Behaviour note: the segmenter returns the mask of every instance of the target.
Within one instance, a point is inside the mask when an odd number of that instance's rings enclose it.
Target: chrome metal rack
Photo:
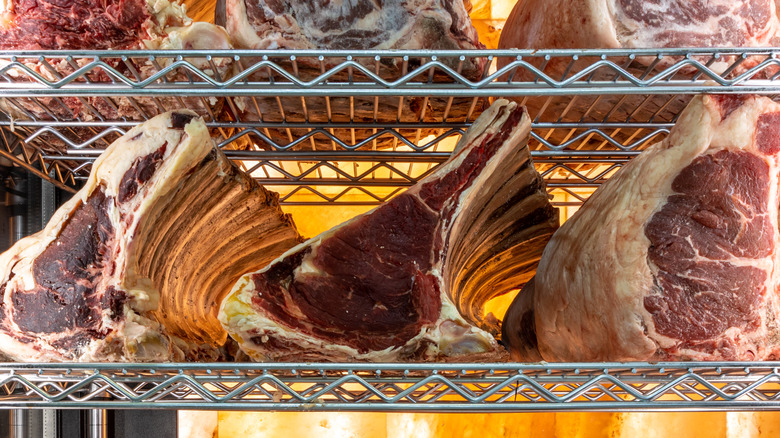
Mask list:
[[[780,363],[677,363],[479,364],[72,364],[0,364],[0,405],[5,407],[67,408],[217,409],[222,410],[298,410],[472,412],[481,411],[600,410],[604,411],[725,410],[764,410],[780,408]]]
[[[282,201],[289,204],[332,203],[379,203],[413,183],[446,158],[455,141],[494,97],[516,97],[527,105],[534,121],[530,146],[551,191],[569,194],[573,205],[584,199],[578,188],[597,186],[640,150],[665,136],[692,93],[776,93],[779,86],[777,48],[760,49],[563,50],[545,51],[186,51],[12,52],[0,54],[0,94],[4,116],[0,121],[3,156],[64,188],[76,188],[88,173],[92,159],[115,138],[131,126],[159,112],[184,106],[197,109],[206,119],[220,148],[262,182],[282,192]]]
[[[533,121],[529,146],[551,192],[567,194],[559,204],[578,205],[588,196],[583,188],[597,187],[629,159],[665,137],[693,93],[737,93],[780,94],[780,48],[759,49],[707,49],[520,51],[234,51],[30,52],[0,53],[0,156],[65,189],[74,190],[88,174],[92,160],[109,144],[133,125],[167,109],[193,107],[203,115],[219,148],[261,182],[281,192],[285,204],[369,204],[382,202],[418,180],[448,156],[455,142],[494,97],[515,97],[527,106]],[[0,407],[303,410],[459,411],[614,410],[732,410],[780,408],[780,363],[560,364],[0,364]],[[489,66],[479,75],[463,67],[477,63]]]

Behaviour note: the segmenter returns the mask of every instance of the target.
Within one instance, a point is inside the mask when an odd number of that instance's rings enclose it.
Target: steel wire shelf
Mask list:
[[[506,86],[509,95],[555,94],[559,92],[541,89],[569,89],[566,94],[698,93],[720,87],[727,93],[740,92],[732,87],[743,86],[751,92],[765,94],[776,91],[780,48],[666,48],[660,49],[510,50],[261,50],[15,51],[0,52],[0,78],[9,96],[53,95],[111,95],[117,93],[140,95],[189,95],[207,93],[222,95],[340,95],[355,96],[367,94],[413,95],[446,93],[492,96],[495,90]],[[462,72],[463,62],[474,59],[501,61],[501,67],[478,76]],[[226,78],[215,77],[215,60],[234,60],[239,70]],[[311,78],[301,75],[298,69],[313,64],[320,68]],[[146,74],[130,66],[137,62],[147,63],[154,68]],[[432,73],[444,74],[450,80],[434,82],[434,89],[429,88]],[[547,68],[551,61],[565,61],[564,68],[553,73]],[[388,61],[401,67],[390,77],[384,75]],[[187,76],[188,81],[170,81],[168,76],[180,71]],[[107,81],[96,83],[89,77],[94,71],[105,75]],[[70,68],[66,75],[57,71],[59,62],[66,62]],[[600,80],[599,70],[609,71],[611,80]],[[257,73],[271,75],[258,81]],[[350,74],[346,81],[339,77],[341,73]],[[343,84],[354,85],[349,89],[340,89]],[[18,81],[17,77],[26,77],[29,81]],[[683,78],[679,77],[681,72],[689,73]]]
[[[732,49],[571,50],[527,51],[162,51],[0,52],[0,155],[65,189],[75,190],[87,175],[94,157],[130,127],[167,109],[198,106],[220,149],[262,183],[287,189],[280,199],[290,205],[319,203],[374,204],[383,202],[414,183],[446,159],[456,141],[494,97],[516,96],[526,105],[533,120],[530,149],[551,193],[565,193],[570,199],[557,205],[578,205],[588,197],[578,189],[596,187],[647,146],[664,138],[691,96],[701,92],[780,94],[780,48]],[[780,408],[780,362],[750,363],[692,363],[506,364],[0,364],[0,407],[278,410],[429,411],[436,412],[575,410],[759,410]],[[483,58],[489,66],[482,74],[467,73],[462,67],[473,58]],[[231,62],[234,70],[223,77],[218,66]],[[116,111],[124,106],[134,114]]]
[[[282,201],[289,204],[379,203],[408,186],[444,160],[456,141],[493,98],[514,96],[527,106],[534,121],[530,145],[535,157],[558,161],[537,164],[551,187],[571,192],[600,184],[619,165],[649,145],[663,139],[692,95],[701,92],[780,94],[780,48],[670,49],[631,50],[343,51],[14,51],[0,53],[0,155],[65,189],[74,191],[88,175],[92,160],[117,137],[136,124],[163,111],[183,107],[195,108],[205,119],[219,147],[263,184],[295,188],[282,193]],[[486,65],[485,70],[475,70],[468,65]],[[620,159],[621,163],[597,162],[606,159]],[[357,202],[351,194],[368,195]]]
[[[751,363],[747,362],[669,363],[455,364],[303,364],[281,363],[188,364],[0,364],[0,407],[69,408],[135,408],[178,409],[348,411],[510,412],[556,410],[653,411],[676,410],[767,410],[780,408],[780,362]]]

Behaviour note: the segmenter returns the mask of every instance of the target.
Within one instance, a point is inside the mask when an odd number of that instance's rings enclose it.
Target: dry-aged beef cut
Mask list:
[[[130,130],[95,161],[88,182],[72,199],[60,208],[41,232],[21,240],[0,256],[0,353],[19,361],[120,361],[211,360],[219,358],[226,335],[216,318],[217,305],[243,272],[259,268],[300,241],[290,219],[280,211],[276,195],[264,189],[230,163],[214,146],[203,120],[190,111],[183,110],[162,114]]]
[[[229,38],[221,28],[204,22],[193,22],[187,16],[185,7],[174,0],[72,0],[68,1],[46,0],[4,0],[0,5],[0,50],[65,50],[150,49],[163,48],[196,49],[222,48],[229,43]],[[194,24],[197,28],[191,29]]]
[[[664,47],[750,47],[771,46],[776,33],[780,28],[777,16],[775,0],[585,0],[578,1],[563,0],[519,0],[508,18],[501,36],[500,48],[641,48]]]
[[[242,276],[220,309],[220,320],[245,353],[257,360],[355,360],[366,361],[492,359],[502,356],[492,335],[468,323],[454,306],[463,294],[473,294],[468,281],[457,275],[466,271],[483,278],[507,276],[522,277],[524,269],[532,269],[557,222],[556,210],[550,206],[543,182],[533,166],[526,144],[531,125],[523,108],[501,99],[482,114],[461,141],[452,157],[413,187],[370,212],[357,217],[293,248],[262,270]],[[514,252],[529,257],[508,264],[503,258]],[[509,243],[495,246],[503,232]],[[475,272],[479,267],[493,274]]]
[[[114,48],[119,49],[136,46],[146,31],[144,27],[149,26],[152,13],[147,8],[147,2],[143,0],[110,0],[106,1],[78,0],[63,2],[47,0],[11,0],[3,3],[1,19],[3,26],[0,30],[0,48],[7,49],[50,50],[55,49],[91,49],[102,50]],[[172,13],[172,18],[177,20],[183,17],[175,4],[169,4],[166,13]],[[156,30],[149,29],[150,34]]]
[[[776,35],[780,27],[776,12],[777,4],[774,0],[519,0],[510,14],[502,32],[498,47],[502,49],[609,49],[713,47],[767,47],[777,45],[779,40]],[[616,96],[594,95],[595,96],[532,97],[525,101],[532,119],[544,122],[568,121],[573,122],[672,122],[690,100],[689,96],[652,95]],[[559,81],[572,77],[599,61],[598,56],[580,56],[577,60],[570,57],[553,57],[548,61],[541,58],[523,58],[543,70],[546,75]],[[661,59],[651,56],[624,57],[610,56],[610,60],[637,78],[648,80],[683,57],[666,56]],[[717,59],[707,56],[693,57],[715,72],[724,72],[738,57],[722,55]],[[583,79],[611,82],[619,76],[614,69],[604,66],[587,73]],[[732,78],[763,60],[757,55],[742,60],[730,74]],[[637,141],[633,130],[616,130],[609,134],[622,144]],[[676,81],[691,78],[699,71],[691,67],[684,67],[672,75]],[[560,130],[547,137],[554,145],[570,139],[571,132]],[[516,81],[534,81],[536,77],[522,69],[512,77]],[[595,135],[585,147],[594,148],[604,146],[603,138]],[[512,60],[503,56],[499,61],[500,68]],[[777,71],[768,67],[760,75],[772,75]],[[703,75],[698,79],[708,79]]]
[[[232,49],[229,37],[223,28],[208,23],[190,21],[183,6],[167,0],[77,0],[64,2],[52,0],[9,0],[0,2],[0,50],[169,49]],[[170,109],[186,107],[194,110],[204,117],[208,117],[221,106],[222,100],[213,98],[161,96],[154,98],[148,97],[94,97],[20,98],[0,100],[0,109],[15,118],[43,120],[117,120],[123,118],[130,120],[143,120]],[[85,58],[70,60],[62,58],[47,59],[48,66],[36,57],[28,58],[21,56],[18,61],[50,81],[55,81],[72,73],[90,61]],[[172,63],[174,59],[161,57],[154,61],[130,58],[126,61],[116,58],[104,58],[104,62],[117,70],[131,80],[138,81],[145,79]],[[194,65],[209,75],[223,79],[232,74],[232,59],[214,57],[210,63],[204,58],[187,59]],[[108,82],[117,81],[97,67],[76,81]],[[32,80],[27,73],[13,67],[4,73],[18,81]],[[188,81],[189,77],[182,69],[167,75],[166,80]],[[0,61],[0,67],[7,65],[8,61]]]
[[[598,189],[575,215],[556,232],[544,252],[533,282],[526,285],[504,318],[503,337],[516,360],[578,361],[679,360],[764,360],[780,358],[780,340],[778,289],[780,285],[780,252],[778,248],[778,186],[780,175],[780,105],[762,96],[696,96],[684,112],[666,140],[647,149]]]
[[[226,0],[226,27],[238,46],[259,49],[473,49],[482,47],[478,41],[477,33],[470,21],[462,0],[387,0],[379,2],[370,0],[340,0],[315,2],[295,0]]]
[[[484,48],[461,0],[388,0],[379,2],[368,0],[307,1],[297,0],[225,0],[226,27],[237,47],[251,49],[337,49],[360,50],[378,49],[421,50],[467,50]],[[454,123],[474,119],[487,105],[470,98],[333,97],[258,97],[236,100],[244,120],[282,121],[313,124],[357,122],[379,124],[427,122],[441,122],[443,117]],[[395,81],[420,66],[422,57],[410,56],[405,63],[402,56],[384,56],[380,62],[371,57],[354,57],[353,62],[361,63],[366,69],[388,81]],[[282,56],[269,58],[306,81],[310,81],[337,65],[334,57],[296,56],[294,65]],[[482,57],[441,57],[437,59],[471,80],[481,80],[488,61]],[[369,81],[364,74],[354,67],[328,77],[331,83]],[[379,130],[358,128],[354,132],[338,131],[335,136],[350,139],[351,146],[372,137]],[[299,148],[333,148],[333,141],[323,133],[295,146]],[[426,68],[414,81],[453,82],[452,78],[438,70],[433,74]],[[268,69],[261,69],[252,75],[253,80],[287,82],[286,78]],[[397,137],[387,134],[371,140],[368,146],[381,148],[399,144]],[[440,133],[440,129],[402,129],[403,136],[412,139]],[[292,140],[286,130],[271,129],[265,132],[275,142],[285,146]],[[292,127],[293,138],[301,137],[310,131]],[[244,60],[246,68],[252,61]]]

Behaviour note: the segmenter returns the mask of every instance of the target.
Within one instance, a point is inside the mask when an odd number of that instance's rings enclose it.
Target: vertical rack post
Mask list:
[[[29,429],[29,415],[30,411],[25,409],[13,409],[12,413],[11,424],[11,434],[12,438],[30,438]]]
[[[102,409],[90,409],[88,414],[87,437],[90,438],[107,438],[106,410]]]

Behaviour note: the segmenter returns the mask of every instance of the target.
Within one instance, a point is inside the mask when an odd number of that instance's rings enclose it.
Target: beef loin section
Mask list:
[[[279,49],[332,50],[471,50],[484,48],[461,0],[312,1],[292,0],[226,0],[225,5],[226,27],[238,48],[270,50]],[[239,117],[247,121],[354,124],[354,128],[329,130],[337,138],[346,139],[351,147],[367,141],[366,147],[385,148],[398,146],[404,143],[389,132],[383,132],[381,126],[450,122],[471,122],[488,106],[485,101],[459,97],[375,97],[371,96],[287,97],[256,97],[236,100]],[[381,58],[354,56],[350,60],[386,81],[396,82],[431,58],[385,54]],[[297,56],[292,62],[286,54],[272,60],[304,81],[312,81],[348,58]],[[472,81],[482,80],[488,61],[483,57],[440,57],[436,60]],[[264,132],[275,144],[286,145],[311,131],[292,126],[286,129],[271,128]],[[332,84],[355,82],[374,82],[358,68],[350,67],[329,74],[327,81]],[[412,78],[413,82],[454,82],[453,78],[440,68],[425,68]],[[333,149],[334,141],[323,132],[295,145],[299,149]],[[399,128],[398,132],[413,142],[432,134],[439,135],[441,130],[421,126]],[[270,69],[261,69],[250,75],[251,79],[262,82],[273,81],[284,83],[290,80]],[[258,138],[259,147],[268,147],[262,138]],[[251,63],[250,58],[244,58],[244,63]],[[376,126],[362,128],[361,124]]]
[[[41,0],[13,0],[4,3],[5,10],[0,11],[0,22],[4,23],[0,31],[0,49],[38,49],[42,50],[57,49],[92,49],[127,48],[137,44],[140,37],[146,31],[142,28],[151,15],[147,8],[145,0],[110,0],[106,1],[80,0],[64,2]]]
[[[220,320],[242,349],[255,360],[352,360],[369,361],[483,359],[498,358],[502,354],[492,336],[463,319],[455,306],[461,296],[484,292],[470,290],[453,271],[476,271],[472,264],[488,265],[487,270],[503,269],[503,275],[522,275],[522,269],[513,270],[500,263],[488,264],[494,258],[501,258],[508,248],[518,248],[524,243],[534,248],[537,259],[558,218],[550,204],[541,178],[533,167],[526,144],[531,124],[523,108],[500,99],[476,121],[460,142],[451,158],[407,191],[370,212],[357,217],[292,249],[263,269],[243,276],[220,308]],[[494,244],[496,234],[518,228],[534,229],[518,239],[509,238],[511,244],[494,250],[481,247]],[[533,248],[525,251],[533,261]],[[529,261],[517,260],[515,268]],[[473,296],[466,303],[481,301]]]
[[[216,306],[244,271],[259,268],[300,241],[290,219],[280,211],[277,198],[238,170],[214,147],[203,120],[187,110],[162,114],[130,130],[95,161],[88,182],[72,199],[60,208],[42,231],[21,240],[0,256],[0,352],[17,361],[131,361],[212,360],[220,358],[227,335],[216,320]]]
[[[295,0],[270,1],[264,0],[226,0],[226,27],[240,47],[260,49],[473,49],[483,47],[479,44],[476,30],[472,25],[462,0],[389,0],[380,2],[363,0],[314,2]]]
[[[630,162],[592,195],[580,210],[556,232],[545,250],[534,280],[524,288],[504,319],[503,336],[515,360],[581,361],[676,360],[769,360],[778,358],[778,261],[778,190],[780,163],[780,105],[762,96],[697,96],[688,106],[666,140],[653,146]]]
[[[780,27],[776,12],[776,0],[534,0],[522,0],[517,2],[506,22],[498,45],[499,49],[526,49],[535,50],[558,49],[648,49],[658,48],[769,47],[778,45],[777,33]],[[540,122],[570,122],[601,123],[606,122],[673,123],[691,99],[689,95],[656,94],[625,96],[594,95],[590,96],[530,97],[524,100],[532,120]],[[548,60],[543,57],[523,57],[524,61],[532,64],[554,80],[562,81],[578,75],[583,80],[629,83],[613,67],[604,65],[599,66],[599,54],[582,54],[576,57],[554,56]],[[682,56],[643,56],[637,51],[623,55],[611,54],[609,60],[639,80],[666,79],[658,75],[677,62],[684,60]],[[742,57],[721,53],[713,58],[710,54],[690,57],[730,80],[765,60],[762,56]],[[692,66],[682,66],[671,73],[675,80],[690,80],[707,76]],[[633,130],[615,130],[608,133],[611,138],[625,145],[634,144],[637,140]],[[549,132],[545,138],[553,144],[563,144],[572,137],[570,131]],[[594,135],[579,147],[587,149],[599,149],[605,145],[603,136]],[[521,68],[511,75],[513,81],[533,81],[538,78],[526,69]],[[756,78],[769,78],[778,72],[774,66],[768,66],[756,74]],[[509,57],[501,57],[498,61],[500,69],[514,60]]]
[[[752,47],[771,46],[780,27],[776,13],[776,0],[657,0],[653,1],[635,0],[587,0],[579,1],[557,0],[522,0],[516,4],[501,35],[500,48],[528,48],[541,49],[564,48],[642,48],[665,47]]]

